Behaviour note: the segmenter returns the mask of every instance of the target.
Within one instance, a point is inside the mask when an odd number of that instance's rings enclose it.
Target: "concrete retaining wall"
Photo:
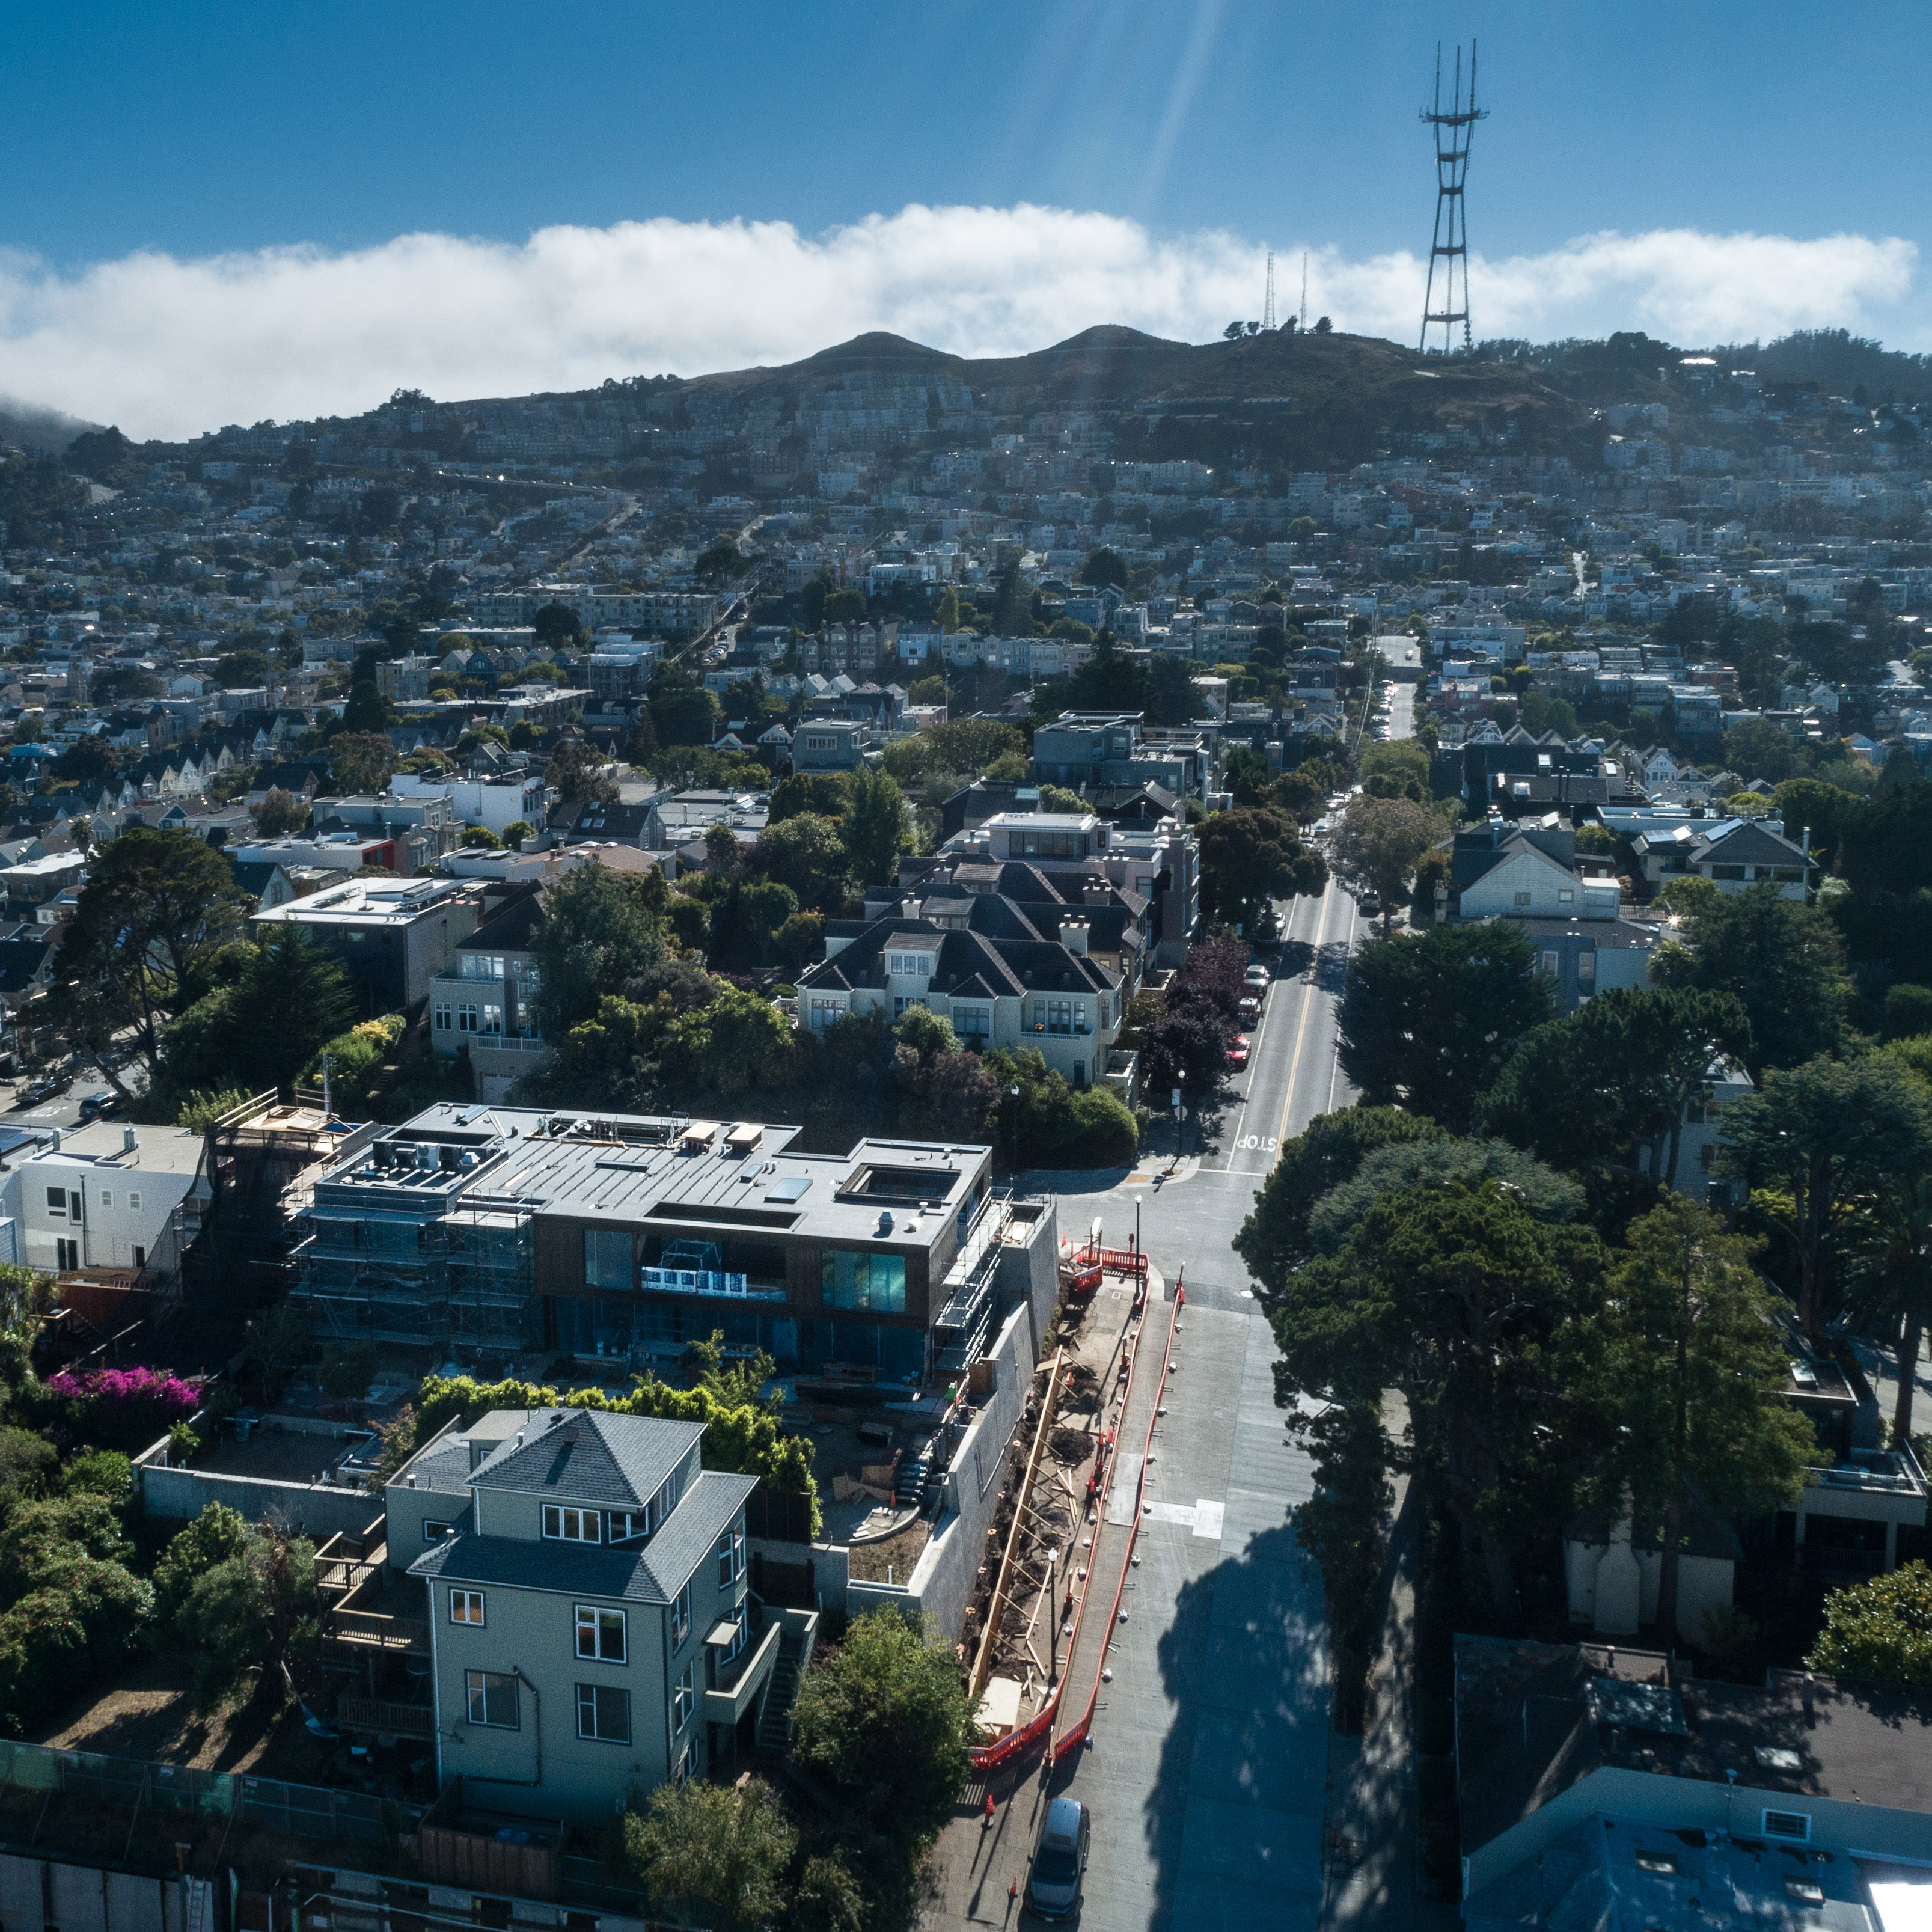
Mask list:
[[[1031,1237],[1026,1246],[1005,1244],[1000,1251],[998,1289],[1002,1301],[1016,1298],[1028,1307],[1034,1361],[1040,1359],[1058,1297],[1057,1201],[1048,1196],[1040,1202],[1022,1203],[1018,1213],[1038,1208],[1037,1217],[1025,1225]]]
[[[207,1880],[152,1876],[6,1854],[0,1856],[0,1919],[10,1927],[58,1923],[64,1932],[182,1932],[191,1923],[207,1925],[214,1921],[214,1886]]]
[[[341,1484],[310,1484],[167,1466],[165,1437],[134,1459],[135,1486],[147,1515],[189,1521],[214,1502],[236,1509],[252,1523],[267,1519],[285,1532],[305,1534],[319,1543],[338,1531],[358,1535],[383,1514],[383,1498],[376,1492]],[[272,1414],[256,1426],[262,1432],[322,1437],[341,1441],[368,1436],[368,1431],[305,1416]]]
[[[358,1535],[382,1514],[382,1498],[370,1491],[323,1485],[304,1485],[224,1474],[206,1474],[190,1468],[148,1467],[140,1472],[140,1488],[146,1514],[184,1520],[192,1520],[212,1502],[235,1508],[251,1522],[267,1518],[284,1532],[303,1534],[319,1542],[338,1531]]]
[[[1027,1400],[1036,1360],[1033,1304],[1024,1300],[1012,1309],[988,1352],[993,1385],[988,1400],[964,1436],[946,1476],[944,1504],[934,1532],[910,1579],[902,1585],[852,1579],[845,1587],[846,1607],[853,1617],[886,1604],[915,1616],[932,1616],[947,1640],[957,1642],[1011,1461],[1012,1442]],[[1050,1274],[1057,1266],[1057,1240],[1048,1240],[1043,1246]]]

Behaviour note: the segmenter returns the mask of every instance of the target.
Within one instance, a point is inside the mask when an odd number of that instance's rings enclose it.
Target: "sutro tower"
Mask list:
[[[1436,148],[1438,194],[1420,346],[1426,352],[1430,326],[1440,323],[1443,328],[1443,353],[1452,349],[1454,325],[1462,324],[1463,348],[1472,346],[1467,273],[1467,249],[1464,206],[1465,186],[1473,124],[1488,116],[1475,105],[1476,47],[1472,40],[1468,96],[1465,102],[1462,88],[1460,46],[1456,51],[1450,112],[1442,111],[1440,49],[1438,46],[1433,110],[1423,109],[1419,118],[1432,128]],[[1444,293],[1442,310],[1434,308],[1434,285],[1438,260],[1443,264]],[[1460,274],[1460,300],[1456,297]]]

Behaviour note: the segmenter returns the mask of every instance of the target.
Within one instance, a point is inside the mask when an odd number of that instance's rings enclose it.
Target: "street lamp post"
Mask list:
[[[1020,1088],[1016,1082],[1010,1087],[1010,1096],[1012,1103],[1011,1135],[1012,1161],[1016,1185],[1018,1169],[1018,1116]]]

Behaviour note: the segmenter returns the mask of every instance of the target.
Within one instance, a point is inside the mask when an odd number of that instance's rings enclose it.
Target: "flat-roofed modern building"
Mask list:
[[[1051,1215],[994,1190],[987,1147],[865,1138],[842,1156],[799,1151],[793,1126],[442,1104],[385,1132],[320,1178],[308,1210],[294,1293],[323,1337],[360,1337],[471,1360],[544,1352],[614,1366],[673,1354],[718,1329],[731,1347],[760,1348],[808,1372],[835,1367],[905,1384],[964,1371],[983,1347],[992,1322],[1002,1262],[1030,1278],[1044,1228],[1051,1275]]]
[[[255,938],[265,944],[278,927],[294,928],[339,961],[356,988],[368,1017],[400,1010],[415,1022],[427,1007],[432,980],[446,970],[456,945],[473,932],[484,911],[483,887],[461,878],[396,879],[354,877],[340,884],[256,913],[251,921]],[[263,856],[274,856],[274,847],[264,847]]]

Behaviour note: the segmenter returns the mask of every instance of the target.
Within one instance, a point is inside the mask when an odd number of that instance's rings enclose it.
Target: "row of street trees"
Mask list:
[[[1604,992],[1559,1018],[1525,939],[1506,925],[1434,926],[1360,948],[1340,1005],[1340,1059],[1363,1103],[1317,1121],[1284,1152],[1238,1240],[1281,1341],[1280,1390],[1317,1452],[1327,1494],[1370,1497],[1382,1472],[1407,1462],[1437,1486],[1480,1570],[1498,1627],[1520,1622],[1520,1568],[1550,1527],[1580,1505],[1612,1519],[1628,1497],[1640,1535],[1660,1535],[1664,1564],[1660,1624],[1674,1628],[1678,1558],[1694,1511],[1746,1519],[1790,1502],[1816,1445],[1780,1394],[1789,1371],[1775,1311],[1787,1304],[1816,1346],[1840,1314],[1898,1339],[1912,1361],[1932,1315],[1932,1038],[1882,1046],[1850,1030],[1851,987],[1830,916],[1763,887],[1727,898],[1700,883],[1673,888],[1678,925],[1646,988]],[[1737,1229],[1671,1189],[1684,1123],[1708,1102],[1713,1070],[1726,1060],[1748,1068],[1757,1090],[1726,1108],[1720,1167],[1750,1185]],[[1365,1528],[1317,1509],[1306,1534],[1337,1576],[1371,1552],[1373,1508]],[[1408,1439],[1388,1441],[1382,1420],[1388,1394],[1406,1402]],[[1910,1433],[1912,1376],[1901,1376],[1894,1432]]]

